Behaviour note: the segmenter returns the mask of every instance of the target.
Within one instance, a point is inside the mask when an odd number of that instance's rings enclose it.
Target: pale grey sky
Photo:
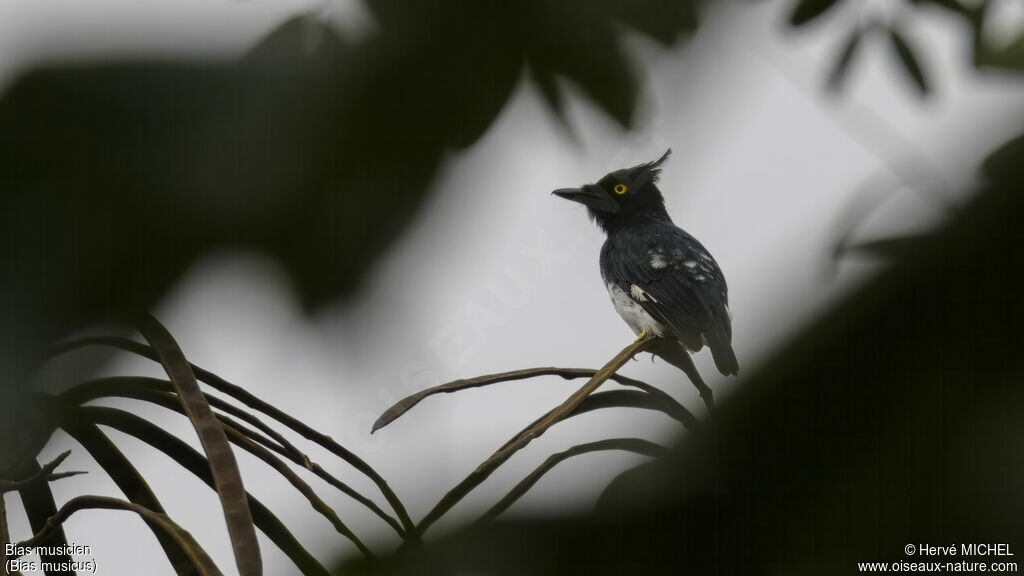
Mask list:
[[[599,367],[633,338],[611,307],[596,268],[602,234],[577,206],[550,196],[551,189],[595,180],[609,170],[657,158],[669,145],[675,151],[661,178],[670,214],[712,251],[728,278],[740,374],[748,374],[766,354],[872,266],[848,261],[830,276],[830,252],[846,209],[857,194],[893,195],[866,228],[878,235],[934,219],[933,185],[960,190],[981,156],[1020,127],[1003,125],[1002,114],[1020,109],[1021,81],[978,76],[967,68],[954,24],[936,16],[910,30],[927,50],[936,92],[923,106],[881,42],[862,51],[841,98],[825,98],[820,91],[839,36],[826,25],[796,36],[785,33],[786,4],[719,2],[689,44],[668,52],[639,39],[632,44],[648,69],[647,103],[637,130],[626,134],[581,97],[568,106],[569,137],[529,84],[522,85],[477,146],[447,158],[427,208],[349,302],[331,307],[311,322],[303,316],[283,269],[259,254],[226,250],[199,261],[156,311],[192,359],[329,434],[377,467],[418,519],[450,488],[521,427],[565,398],[578,385],[555,379],[521,382],[429,399],[389,427],[369,437],[370,424],[389,404],[418,389],[452,379],[531,366]],[[131,54],[238,55],[275,24],[315,3],[109,1],[85,8],[70,0],[0,8],[0,77],[44,56]],[[519,454],[434,528],[438,532],[479,514],[550,453],[583,441],[625,435],[671,442],[679,427],[659,414],[626,410],[589,414],[557,427]],[[228,575],[235,569],[214,494],[163,457],[114,432],[174,517],[194,534]],[[91,543],[103,575],[173,574],[141,520],[119,512],[86,512],[67,522],[69,540]],[[508,513],[547,513],[589,506],[610,479],[642,458],[612,453],[579,457],[551,473]],[[312,511],[279,476],[243,455],[243,475],[253,491],[322,559],[343,541]],[[623,372],[660,386],[702,416],[701,401],[674,369],[642,357]],[[344,519],[380,551],[396,541],[385,527],[351,501],[323,490]],[[53,485],[59,501],[87,492],[118,493],[98,470],[89,475]],[[697,364],[723,400],[741,380],[719,377],[705,351]],[[377,493],[351,470],[310,447],[312,457],[374,497]],[[182,419],[147,408],[144,413],[197,446]],[[289,573],[287,560],[264,539],[267,574]],[[366,17],[345,3],[331,3],[327,13],[337,22]],[[118,361],[110,373],[160,373],[142,361]],[[65,469],[95,469],[82,450],[75,450]],[[72,444],[59,433],[42,454],[48,459]],[[20,538],[28,531],[20,511],[11,509],[13,529]],[[922,189],[910,190],[902,174],[909,173]]]

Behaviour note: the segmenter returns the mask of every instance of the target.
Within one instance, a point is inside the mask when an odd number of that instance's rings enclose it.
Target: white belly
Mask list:
[[[663,336],[667,332],[663,326],[646,312],[638,302],[633,299],[631,295],[613,283],[608,283],[606,286],[615,309],[632,330],[638,335],[645,331],[656,336]]]

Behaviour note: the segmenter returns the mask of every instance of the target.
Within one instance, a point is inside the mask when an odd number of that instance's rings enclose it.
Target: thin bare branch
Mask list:
[[[413,394],[401,400],[385,411],[373,425],[371,433],[389,424],[403,415],[409,410],[428,397],[436,394],[457,392],[462,390],[481,387],[504,382],[520,380],[543,376],[559,376],[566,380],[593,377],[598,371],[593,369],[546,367],[538,367],[518,370],[457,380],[429,388]],[[684,419],[690,424],[698,423],[687,410],[673,398],[659,389],[644,382],[613,373],[608,379],[623,385],[635,387],[655,395],[663,402],[671,406],[672,414]]]
[[[227,424],[221,424],[231,441],[265,462],[290,482],[309,502],[312,507],[329,521],[336,531],[352,541],[361,552],[368,558],[373,558],[374,554],[365,545],[344,523],[331,507],[324,502],[307,483],[300,478],[291,468],[265,448],[251,441],[242,434]]]
[[[147,508],[158,513],[166,513],[161,503],[144,478],[131,462],[109,438],[95,425],[73,416],[71,410],[62,409],[60,426],[85,449],[114,482],[129,501]],[[176,576],[195,576],[196,571],[186,551],[181,549],[173,538],[157,524],[149,520],[145,520],[164,552]]]
[[[665,447],[646,440],[635,438],[615,438],[577,445],[558,453],[552,454],[539,466],[519,483],[503,498],[482,516],[479,522],[489,522],[501,514],[520,498],[550,470],[560,463],[572,457],[579,455],[597,451],[620,450],[629,451],[648,456],[656,457],[665,455],[668,451]]]
[[[155,523],[165,530],[188,554],[194,565],[202,576],[221,576],[222,574],[207,554],[189,533],[164,514],[155,512],[137,504],[114,498],[98,496],[80,496],[70,500],[58,510],[56,514],[48,519],[43,529],[29,539],[14,545],[16,556],[21,556],[17,552],[30,549],[43,544],[74,512],[90,509],[101,509],[124,510],[134,512],[144,519]]]
[[[554,410],[532,427],[516,436],[505,446],[493,454],[460,483],[447,493],[423,519],[417,526],[420,536],[431,525],[476,487],[490,476],[494,470],[507,460],[516,452],[524,448],[534,439],[540,436],[552,426],[569,415],[593,392],[602,384],[610,379],[618,369],[637,354],[646,350],[655,340],[649,336],[635,341],[623,349],[580,388]]]
[[[215,488],[209,463],[205,456],[174,435],[142,418],[123,410],[94,406],[80,406],[68,417],[78,419],[87,424],[109,427],[133,437],[162,452],[211,488]],[[255,524],[278,548],[288,556],[305,576],[327,576],[328,572],[303,546],[277,517],[252,494],[246,494]]]
[[[651,393],[631,390],[612,390],[603,392],[597,392],[585,398],[575,410],[566,417],[566,419],[580,415],[590,411],[611,407],[632,407],[659,410],[681,422],[688,431],[694,432],[698,430],[699,423],[694,415],[677,403],[678,411],[670,404],[666,405],[661,399]],[[520,433],[501,446],[500,451],[515,442],[519,435],[525,433],[553,413],[557,408],[556,406],[523,428]],[[654,391],[661,392],[655,388],[651,387]]]
[[[242,388],[194,364],[189,364],[197,379],[283,424],[306,439],[314,442],[348,463],[373,481],[395,512],[407,536],[416,539],[415,526],[403,504],[381,475],[361,458],[332,439],[251,394]],[[159,360],[154,350],[146,345],[123,337],[86,337],[66,342],[51,350],[48,358],[89,346],[103,346],[116,348],[148,358],[155,361]]]
[[[114,377],[92,380],[75,386],[62,393],[59,399],[74,405],[79,405],[94,398],[115,396],[149,402],[184,415],[184,410],[178,401],[171,383],[166,380],[144,377]],[[326,471],[294,446],[290,449],[222,414],[214,413],[220,422],[233,428],[245,436],[303,468],[309,470],[329,484],[366,507],[392,527],[400,537],[405,538],[405,532],[396,519],[389,515],[375,503]],[[229,406],[235,409],[231,413],[247,415],[246,422],[258,422],[260,430],[273,430],[254,416],[210,394],[204,394],[211,405],[219,409]]]

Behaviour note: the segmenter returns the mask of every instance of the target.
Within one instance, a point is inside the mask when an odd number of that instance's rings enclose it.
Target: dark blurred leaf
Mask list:
[[[657,471],[656,461],[649,461],[625,470],[612,479],[599,496],[594,508],[599,513],[615,513],[620,512],[648,499],[644,497],[644,493],[664,493],[664,488],[660,487],[656,491],[651,489],[652,472]]]
[[[541,94],[557,117],[565,123],[565,118],[563,114],[564,102],[564,95],[558,85],[555,77],[548,72],[539,71],[535,66],[530,66],[531,75]]]
[[[218,496],[221,501],[240,576],[259,576],[262,572],[262,560],[241,474],[225,433],[200,389],[191,368],[182,351],[168,331],[153,316],[145,315],[138,319],[136,326],[155,351],[161,364],[174,386],[181,403],[197,434],[209,461]]]
[[[606,12],[609,17],[629,25],[632,29],[665,45],[670,45],[679,39],[680,35],[695,31],[699,23],[698,6],[704,3],[699,0],[576,0],[575,6],[580,10],[591,9]]]
[[[881,258],[887,261],[896,261],[904,259],[920,249],[930,238],[929,234],[916,235],[881,239],[845,246],[839,255],[852,254],[864,254]]]
[[[13,480],[21,467],[35,462],[36,457],[49,440],[56,427],[55,415],[50,402],[41,400],[37,395],[22,394],[18,391],[4,395],[3,383],[0,383],[0,440],[0,480]]]
[[[622,124],[628,126],[636,103],[637,74],[621,43],[621,23],[666,45],[697,26],[694,1],[644,0],[629,2],[622,0],[569,0],[558,2],[535,0],[511,3],[493,2],[468,3],[448,0],[415,6],[395,0],[375,0],[369,3],[390,43],[400,34],[403,39],[400,45],[413,46],[418,50],[405,56],[414,77],[422,77],[425,70],[432,70],[433,74],[456,79],[464,76],[472,82],[452,82],[457,104],[475,106],[482,88],[504,86],[504,80],[494,83],[490,78],[518,77],[524,57],[542,80],[542,89],[552,102],[549,77],[560,76],[571,79],[604,110]]]
[[[897,28],[894,27],[889,29],[890,35],[891,43],[895,51],[905,70],[914,82],[921,94],[925,95],[929,93],[929,88],[923,71],[914,50],[907,41],[904,36]]]
[[[838,3],[838,0],[800,0],[795,7],[790,17],[790,23],[795,26],[801,26],[820,16]]]
[[[1021,163],[1024,158],[1024,133],[1003,143],[983,160],[981,166],[981,172],[988,180],[1009,180],[1019,176],[1021,169]]]
[[[935,5],[960,15],[969,15],[969,10],[957,0],[913,0],[913,3],[919,5],[928,4]]]
[[[993,68],[1015,72],[1024,72],[1024,33],[1001,49],[996,50],[988,47],[984,41],[979,43],[975,57],[976,65],[980,68]]]
[[[639,74],[621,42],[625,27],[666,44],[695,27],[696,12],[693,0],[582,0],[467,3],[457,0],[420,3],[374,0],[368,5],[377,17],[376,33],[360,44],[345,43],[320,19],[301,17],[286,21],[240,62],[121,62],[38,68],[15,80],[0,101],[0,188],[7,194],[0,215],[0,259],[9,273],[0,278],[0,298],[15,304],[0,328],[0,383],[8,406],[24,406],[12,397],[41,348],[70,330],[114,314],[148,309],[194,260],[208,250],[224,245],[256,249],[279,260],[292,276],[302,302],[310,308],[350,294],[368,268],[416,215],[444,153],[474,143],[497,117],[530,62],[547,100],[557,109],[562,104],[554,78],[569,79],[618,122],[628,126],[636,106]],[[0,462],[17,459],[0,452]]]
[[[540,75],[561,75],[571,80],[612,117],[624,126],[629,126],[636,103],[638,81],[632,64],[621,46],[621,34],[606,14],[598,12],[595,7],[579,2],[544,2],[537,6],[529,35],[525,35],[527,59]]]
[[[844,43],[827,81],[827,88],[832,91],[838,91],[841,89],[850,67],[851,63],[863,36],[863,30],[860,26],[856,26],[851,32]]]

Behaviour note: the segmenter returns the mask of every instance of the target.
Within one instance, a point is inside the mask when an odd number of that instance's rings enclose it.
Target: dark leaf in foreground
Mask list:
[[[943,8],[961,16],[965,16],[969,14],[969,10],[958,0],[912,0],[916,4],[931,4]]]
[[[127,60],[40,66],[13,80],[0,99],[0,187],[6,194],[0,220],[6,241],[0,244],[0,261],[9,273],[0,276],[0,292],[17,312],[7,315],[0,329],[0,434],[7,434],[5,422],[22,433],[31,425],[21,387],[45,345],[79,327],[114,315],[148,310],[196,259],[220,247],[246,247],[276,260],[290,274],[302,302],[310,310],[351,294],[374,262],[402,233],[428,197],[431,182],[447,153],[473,144],[491,126],[523,78],[524,62],[536,69],[541,89],[558,113],[560,81],[569,81],[623,126],[629,126],[638,103],[641,73],[624,40],[628,30],[667,45],[697,25],[694,0],[583,0],[480,3],[445,0],[427,3],[373,0],[367,5],[377,19],[374,32],[358,44],[341,39],[323,19],[303,16],[287,20],[241,60],[179,61]],[[26,459],[0,444],[0,470]]]
[[[830,9],[839,2],[836,0],[800,0],[795,7],[790,17],[790,23],[795,26],[801,26],[815,19]]]
[[[858,243],[843,248],[843,254],[865,254],[881,258],[887,261],[896,261],[910,256],[929,240],[929,234],[919,234],[906,236],[886,238]]]
[[[1020,171],[1021,163],[1024,158],[1024,134],[1021,134],[1003,143],[994,151],[988,155],[982,163],[980,172],[989,180],[1003,180],[1015,178]]]
[[[1024,72],[1024,32],[1020,36],[1003,48],[995,49],[988,47],[985,42],[979,42],[976,48],[977,52],[975,56],[976,65],[980,68],[995,68],[1017,73]]]
[[[895,27],[889,29],[889,34],[892,45],[904,69],[914,82],[919,91],[923,95],[929,94],[930,89],[921,66],[914,50],[899,30]]]
[[[827,81],[827,88],[831,91],[836,92],[840,91],[848,74],[851,64],[863,37],[863,31],[861,27],[857,26],[852,30],[844,43]]]

